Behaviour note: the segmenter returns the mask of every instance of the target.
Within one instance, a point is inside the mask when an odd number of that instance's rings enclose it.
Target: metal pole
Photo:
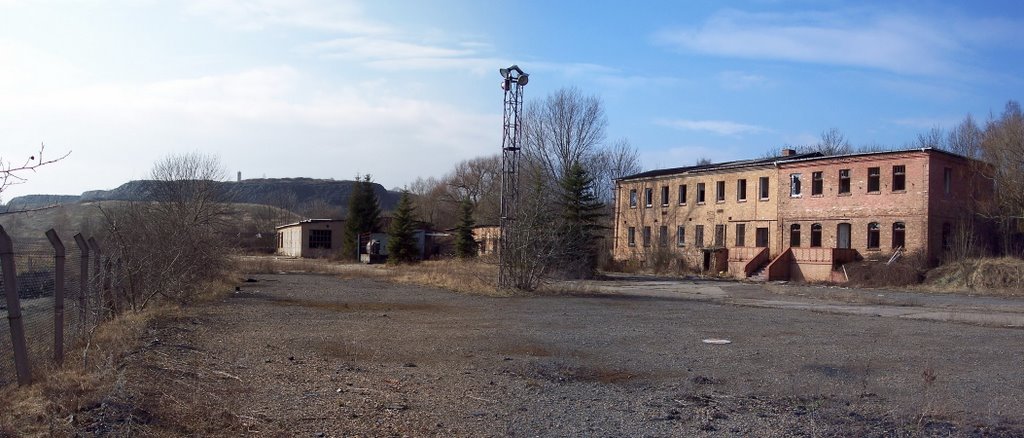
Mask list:
[[[515,286],[513,267],[518,250],[513,249],[519,244],[515,222],[518,218],[519,158],[521,130],[521,110],[523,98],[523,87],[528,81],[529,75],[514,65],[506,69],[498,70],[503,77],[502,88],[504,92],[502,153],[502,174],[501,187],[499,248],[498,252],[499,268],[498,288],[510,288]]]
[[[93,293],[97,301],[96,304],[100,304],[102,300],[103,289],[100,281],[103,279],[101,271],[102,253],[97,241],[91,236],[87,241],[91,251],[95,255],[95,259],[93,261],[93,270],[92,279],[94,283]],[[98,309],[95,309],[97,320],[93,322],[97,324],[103,319],[104,308],[101,304]]]
[[[54,249],[55,279],[54,304],[54,362],[61,365],[63,359],[64,331],[64,307],[65,285],[65,248],[58,235],[55,230],[50,229],[45,233]]]
[[[89,291],[89,248],[85,238],[81,233],[74,235],[74,239],[80,251],[80,272],[79,297],[79,325],[82,332],[80,334],[84,336],[86,331],[87,319],[87,299]]]
[[[31,376],[30,365],[25,336],[16,281],[16,272],[12,239],[0,225],[0,263],[2,270],[11,338],[19,386],[31,384]]]

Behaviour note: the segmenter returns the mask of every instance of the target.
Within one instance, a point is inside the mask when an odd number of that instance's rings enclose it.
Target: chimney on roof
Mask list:
[[[796,154],[796,150],[788,148],[783,148],[781,151],[781,156],[786,157],[792,156]]]

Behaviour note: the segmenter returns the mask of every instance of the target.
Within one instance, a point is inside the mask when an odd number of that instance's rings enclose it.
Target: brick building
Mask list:
[[[669,257],[683,260],[688,266],[745,277],[756,275],[770,279],[838,280],[836,270],[841,264],[869,255],[890,254],[899,249],[919,252],[936,261],[952,237],[953,230],[971,197],[985,194],[969,169],[968,159],[932,148],[901,151],[864,153],[825,157],[817,153],[797,155],[786,149],[779,157],[649,171],[616,180],[616,197],[613,258],[649,263]]]

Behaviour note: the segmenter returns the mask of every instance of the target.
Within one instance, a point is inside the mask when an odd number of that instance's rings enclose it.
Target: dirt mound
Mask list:
[[[979,291],[1016,296],[1024,296],[1024,260],[1010,257],[990,258],[968,259],[946,264],[931,270],[926,275],[924,285],[946,289]]]

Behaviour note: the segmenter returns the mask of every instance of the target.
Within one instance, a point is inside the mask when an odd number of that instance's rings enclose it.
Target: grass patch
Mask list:
[[[1024,296],[1024,260],[1010,257],[1000,258],[975,258],[959,260],[948,263],[933,269],[926,274],[922,289],[929,291],[951,292],[964,291],[999,296],[1012,296],[1019,297]]]

